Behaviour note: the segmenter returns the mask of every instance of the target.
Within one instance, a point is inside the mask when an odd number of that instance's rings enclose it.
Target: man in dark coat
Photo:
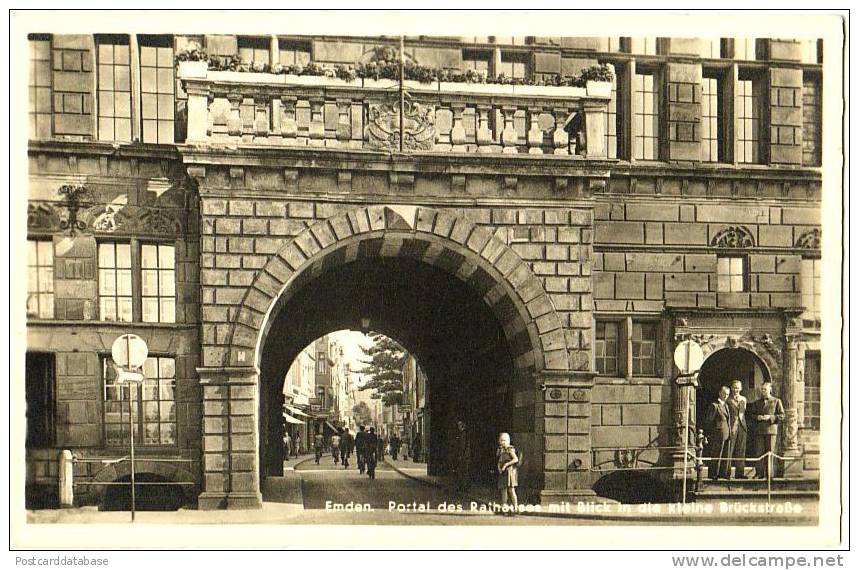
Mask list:
[[[707,426],[708,438],[710,445],[708,454],[711,458],[708,470],[710,478],[714,480],[718,478],[728,478],[730,474],[731,442],[731,427],[732,421],[727,401],[731,390],[726,386],[722,386],[719,391],[718,399],[710,405],[705,425]]]
[[[347,427],[345,428],[341,433],[341,438],[340,445],[342,462],[343,462],[344,469],[348,469],[349,465],[349,460],[352,454],[354,447],[354,439]]]
[[[395,434],[390,437],[390,452],[395,462],[398,458],[399,450],[400,452],[401,441],[398,435]]]
[[[752,431],[755,444],[755,455],[760,456],[775,450],[778,433],[778,425],[784,421],[785,415],[782,401],[772,395],[772,382],[765,382],[761,385],[760,392],[761,397],[749,406],[749,414],[753,422]],[[762,479],[775,474],[770,471],[770,465],[774,466],[776,462],[775,458],[764,457],[757,462],[756,469],[756,478]]]
[[[465,422],[460,419],[457,423],[453,441],[452,470],[454,474],[455,491],[459,493],[466,493],[470,486],[470,464],[471,458],[470,443]]]
[[[367,434],[365,431],[365,426],[361,425],[357,433],[354,438],[354,445],[359,472],[359,473],[364,474],[366,467],[366,461],[365,457],[366,453],[366,440]]]
[[[748,405],[747,399],[741,393],[743,387],[741,381],[735,379],[731,385],[731,393],[727,401],[732,420],[731,431],[731,447],[733,460],[734,476],[738,479],[745,479],[746,453],[748,433],[747,421],[745,417]]]
[[[370,427],[365,440],[365,458],[367,470],[367,473],[370,479],[375,479],[375,473],[378,457],[378,447],[381,439],[376,435],[374,427]]]

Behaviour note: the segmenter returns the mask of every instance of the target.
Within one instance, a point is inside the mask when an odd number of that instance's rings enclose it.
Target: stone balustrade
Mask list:
[[[403,133],[402,150],[407,152],[528,154],[605,159],[606,106],[611,94],[609,83],[591,83],[586,87],[565,87],[433,82],[426,84],[405,80],[405,110],[401,127],[399,84],[392,80],[357,79],[352,81],[326,77],[206,70],[204,62],[182,63],[178,71],[188,96],[187,143],[194,145],[260,145],[280,147],[315,147],[348,150],[400,151],[400,129]]]

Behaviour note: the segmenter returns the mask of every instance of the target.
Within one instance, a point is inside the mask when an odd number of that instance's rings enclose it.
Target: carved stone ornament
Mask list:
[[[399,151],[400,128],[399,105],[388,103],[370,104],[369,111],[369,119],[364,135],[369,147],[390,151]],[[434,147],[437,136],[435,128],[435,113],[434,108],[416,103],[406,101],[403,125],[403,150],[416,151],[429,151]]]
[[[581,402],[586,401],[587,397],[586,391],[581,389],[577,389],[572,392],[572,400],[577,402]]]
[[[101,210],[96,214],[91,226],[92,230],[96,232],[113,233],[120,229],[127,229],[128,222],[130,218],[123,210],[123,206],[119,205],[110,204],[98,209]]]
[[[689,335],[689,339],[699,344],[705,351],[709,348],[712,348],[711,345],[716,338],[716,335],[708,334],[693,334]]]
[[[796,242],[796,247],[804,249],[820,249],[821,245],[821,229],[815,228],[801,235]]]
[[[36,230],[55,231],[60,225],[60,219],[58,213],[52,205],[45,203],[38,204],[30,203],[28,207],[27,227],[31,230]]]
[[[138,220],[140,231],[147,233],[172,235],[181,233],[182,229],[182,225],[179,219],[173,214],[162,209],[152,208],[146,208],[141,210]]]
[[[64,185],[59,188],[58,193],[64,197],[63,205],[67,212],[66,217],[60,221],[60,229],[69,231],[70,236],[75,236],[78,231],[82,231],[87,227],[84,221],[78,219],[78,212],[87,205],[84,199],[88,194],[87,188],[83,186],[68,185]]]
[[[614,462],[617,467],[624,468],[632,468],[636,466],[637,460],[637,455],[635,451],[631,449],[619,449],[615,451],[614,458]]]
[[[550,399],[555,400],[560,400],[562,396],[562,393],[560,389],[552,389],[549,393],[549,395]]]
[[[754,241],[750,231],[741,226],[730,226],[715,235],[711,242],[712,246],[727,248],[745,248],[754,247]]]

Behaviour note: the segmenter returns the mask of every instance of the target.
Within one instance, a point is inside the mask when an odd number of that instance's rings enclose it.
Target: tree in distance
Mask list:
[[[366,402],[361,401],[354,405],[352,409],[354,420],[359,425],[367,425],[372,424],[372,414],[370,409]]]
[[[371,397],[375,399],[381,399],[385,406],[389,406],[402,403],[403,395],[403,377],[402,370],[408,354],[403,347],[388,337],[378,333],[371,333],[372,344],[369,348],[361,347],[368,358],[362,361],[365,365],[363,371],[366,380],[359,390],[375,390]]]

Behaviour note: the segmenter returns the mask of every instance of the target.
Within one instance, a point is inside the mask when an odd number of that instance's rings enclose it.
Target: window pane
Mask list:
[[[144,444],[149,445],[157,445],[160,443],[159,428],[159,423],[146,423],[144,426]]]
[[[145,361],[143,367],[143,372],[146,378],[158,378],[158,359],[149,357]]]
[[[130,268],[131,266],[130,244],[125,243],[125,244],[119,243],[121,244],[116,244],[116,251],[117,267],[124,268]]]
[[[99,266],[102,268],[109,268],[115,266],[115,253],[113,244],[106,243],[99,245]]]
[[[753,80],[742,79],[737,82],[737,94],[735,99],[737,143],[736,161],[743,163],[755,163],[758,159],[758,150],[760,138],[759,128],[760,106],[760,98]]]
[[[655,91],[653,74],[636,73],[634,82],[635,88],[633,100],[634,113],[633,126],[633,158],[650,160],[657,158],[658,141],[659,137],[658,126],[658,103]]]
[[[158,296],[158,272],[155,270],[142,270],[141,274],[142,294],[144,296]]]
[[[140,62],[141,66],[155,66],[157,63],[157,48],[145,46],[141,46],[141,57]]]
[[[159,318],[159,313],[158,298],[142,298],[142,318],[144,322],[158,322]]]
[[[161,425],[161,445],[170,445],[176,443],[176,427],[174,423],[166,423]]]
[[[132,293],[132,287],[131,272],[127,270],[120,270],[116,272],[117,280],[117,295],[130,296]]]
[[[38,260],[40,266],[49,266],[53,264],[53,241],[39,241],[37,250],[38,252]]]
[[[175,420],[175,403],[172,401],[162,401],[160,404],[160,412],[162,421],[171,421]]]
[[[117,310],[118,310],[118,320],[122,322],[131,322],[132,318],[132,304],[130,298],[119,298]]]
[[[130,141],[131,137],[130,120],[131,112],[131,90],[129,49],[126,38],[99,38],[97,69],[98,74],[99,98],[99,116],[98,127],[99,137],[107,140]]]
[[[163,245],[158,246],[159,260],[159,267],[162,269],[171,269],[174,267],[175,249],[173,246]]]

